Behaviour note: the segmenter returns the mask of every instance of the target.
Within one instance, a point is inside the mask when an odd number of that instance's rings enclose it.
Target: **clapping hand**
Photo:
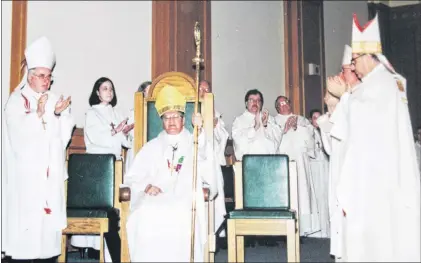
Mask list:
[[[128,120],[128,118],[127,118],[123,120],[116,128],[112,129],[112,136],[113,136],[118,133],[121,132],[126,125]]]
[[[266,127],[268,122],[269,116],[269,111],[266,109],[265,108],[262,112],[262,123],[264,127]]]
[[[297,124],[298,116],[290,116],[287,120],[285,124],[284,130],[284,134],[287,133],[292,127],[295,131],[297,128]]]
[[[123,134],[127,136],[127,135],[134,127],[134,123],[132,123],[132,124],[124,126],[123,131],[122,129]]]
[[[45,94],[43,95],[39,98],[37,107],[37,111],[36,111],[39,117],[42,117],[44,115],[45,111],[45,106],[48,99],[48,94]]]
[[[59,114],[65,110],[70,104],[71,102],[71,98],[70,96],[66,99],[64,101],[63,96],[64,95],[61,95],[55,106],[55,110],[54,113],[58,115]]]
[[[336,97],[340,98],[344,92],[345,93],[348,89],[348,88],[345,82],[342,78],[338,76],[333,76],[335,77],[329,77],[327,80],[327,88],[330,93]]]

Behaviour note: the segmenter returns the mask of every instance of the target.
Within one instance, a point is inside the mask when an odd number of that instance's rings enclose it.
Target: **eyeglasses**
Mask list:
[[[33,73],[33,75],[42,80],[46,80],[50,81],[54,78],[53,77],[50,73],[50,75],[38,74]]]
[[[282,106],[289,105],[289,101],[283,101],[279,102],[279,105]]]
[[[351,59],[351,65],[355,66],[355,63],[357,59],[367,54],[362,54],[356,57]]]
[[[164,121],[168,121],[173,119],[176,120],[180,119],[184,116],[178,115],[180,114],[176,114],[174,115],[165,115],[162,117]]]
[[[261,104],[261,100],[259,99],[255,99],[249,98],[248,101],[250,103],[254,103]]]

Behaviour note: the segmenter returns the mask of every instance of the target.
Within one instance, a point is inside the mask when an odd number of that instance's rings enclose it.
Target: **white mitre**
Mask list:
[[[345,45],[344,48],[344,50],[342,62],[342,66],[346,65],[350,65],[351,64],[352,56],[352,49],[349,45]]]
[[[382,50],[380,34],[378,21],[378,17],[377,13],[373,20],[368,21],[364,26],[361,26],[357,18],[356,14],[353,15],[352,38],[352,52],[359,54],[381,54]]]
[[[24,53],[25,53],[26,66],[27,70],[26,70],[21,82],[16,88],[20,88],[26,84],[27,78],[28,70],[39,67],[47,68],[52,70],[54,66],[56,61],[55,54],[52,48],[50,41],[44,36],[34,41],[31,45],[26,48]]]

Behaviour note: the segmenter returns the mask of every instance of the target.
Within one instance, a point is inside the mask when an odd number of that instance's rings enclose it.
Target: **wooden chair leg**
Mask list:
[[[60,263],[64,263],[66,262],[67,248],[67,236],[66,234],[62,234],[61,241],[61,253],[59,257],[58,258],[58,262]]]
[[[244,241],[244,236],[238,236],[236,237],[237,255],[237,261],[235,262],[245,262],[245,257],[244,248],[245,250]]]
[[[100,263],[104,263],[104,234],[101,230],[100,237],[100,256],[99,261]]]
[[[227,222],[227,236],[228,256],[228,262],[237,262],[237,250],[236,245],[237,239],[236,239],[235,220],[233,219],[228,219]]]
[[[288,220],[287,223],[287,261],[290,262],[297,262],[296,255],[296,243],[297,245],[296,238],[296,228],[294,220]]]

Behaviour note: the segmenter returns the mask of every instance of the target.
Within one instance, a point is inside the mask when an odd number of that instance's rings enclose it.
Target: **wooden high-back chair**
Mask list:
[[[288,155],[261,155],[257,154],[253,155],[248,154],[243,156],[242,162],[236,162],[235,167],[235,209],[229,213],[228,226],[228,262],[244,262],[244,236],[256,235],[273,236],[287,236],[287,258],[288,262],[299,262],[300,258],[298,198],[297,170],[295,161],[289,161]]]
[[[77,154],[71,154],[67,163],[69,178],[66,182],[66,190],[67,226],[62,232],[62,247],[60,256],[57,262],[66,262],[67,246],[67,235],[72,234],[100,234],[100,258],[99,262],[104,262],[104,245],[103,240],[104,234],[109,233],[110,237],[108,247],[116,251],[120,250],[121,243],[119,244],[118,234],[119,230],[119,215],[121,208],[119,198],[119,187],[122,183],[123,162],[120,160],[115,160],[114,154],[92,154],[81,153]]]
[[[154,138],[163,130],[162,121],[155,108],[155,102],[157,95],[164,86],[169,85],[175,87],[186,97],[185,128],[193,133],[192,116],[194,112],[194,105],[196,93],[197,93],[194,80],[186,74],[179,72],[167,72],[156,78],[152,83],[149,89],[148,98],[144,98],[143,93],[139,92],[135,93],[134,106],[134,118],[135,122],[134,135],[134,152],[135,154],[142,148],[144,144]],[[126,226],[127,218],[129,212],[130,190],[127,188],[122,188],[120,193],[122,203],[121,226],[122,250],[122,262],[129,262],[130,260],[127,238]],[[215,244],[216,240],[214,234],[214,204],[213,200],[208,200],[209,194],[208,189],[204,189],[204,193],[208,208],[208,239],[205,254],[205,262],[214,262]],[[199,102],[199,112],[201,112],[204,122],[203,126],[207,137],[213,138],[213,125],[214,115],[213,94],[207,93]]]

